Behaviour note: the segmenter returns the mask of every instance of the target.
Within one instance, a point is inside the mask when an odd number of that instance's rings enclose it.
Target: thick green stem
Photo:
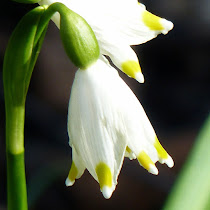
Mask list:
[[[42,27],[42,31],[38,31],[40,36],[36,37],[36,33],[38,29],[41,16],[42,16],[45,10],[43,7],[37,7],[25,15],[20,21],[13,32],[11,36],[5,53],[3,69],[4,93],[5,98],[6,120],[6,142],[7,164],[7,188],[8,210],[27,210],[27,196],[24,161],[24,132],[25,110],[25,102],[28,88],[35,63],[42,45],[46,30],[47,24],[45,24],[46,27]],[[36,44],[33,43],[36,38]]]
[[[26,182],[25,175],[24,152],[24,129],[25,105],[21,106],[15,106],[11,105],[8,107],[6,107],[6,142],[7,164],[7,188],[8,210],[28,210],[27,203],[27,197]]]

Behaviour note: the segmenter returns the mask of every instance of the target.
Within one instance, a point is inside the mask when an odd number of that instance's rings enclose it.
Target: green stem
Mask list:
[[[25,110],[25,102],[28,88],[35,63],[42,45],[46,30],[47,24],[45,24],[46,27],[41,27],[43,31],[39,31],[39,36],[36,37],[36,33],[38,29],[41,17],[45,10],[43,7],[37,7],[26,14],[20,21],[13,32],[11,36],[5,53],[3,69],[4,93],[5,98],[6,120],[6,145],[7,167],[7,190],[8,210],[28,210],[25,170],[24,157],[24,132]],[[36,38],[36,43],[33,43]]]
[[[7,165],[7,188],[8,210],[28,210],[27,203],[27,197],[26,182],[25,175],[24,152],[24,128],[25,108],[25,104],[22,106],[15,106],[10,104],[10,106],[6,106],[6,143]]]

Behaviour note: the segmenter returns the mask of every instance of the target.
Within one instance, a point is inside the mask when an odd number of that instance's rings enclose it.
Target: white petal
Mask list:
[[[84,172],[85,168],[86,168],[82,159],[78,154],[75,149],[73,145],[72,148],[72,163],[70,171],[65,183],[67,187],[68,186],[72,186],[74,184],[75,180],[75,179],[79,179],[82,175]]]
[[[168,166],[168,167],[172,168],[174,166],[174,162],[172,158],[170,157],[172,156],[168,156],[168,157],[165,161],[165,162]]]
[[[143,83],[144,79],[137,56],[130,46],[131,45],[141,44],[154,38],[161,33],[165,34],[173,28],[173,23],[164,19],[158,17],[148,12],[143,4],[139,4],[137,0],[125,0],[121,1],[117,0],[113,1],[99,1],[93,0],[89,1],[81,0],[57,0],[64,4],[72,10],[76,12],[84,18],[89,23],[95,34],[99,44],[100,48],[102,54],[110,56],[113,63],[121,70],[131,77],[135,78],[138,82]],[[60,17],[57,12],[52,18],[52,19],[59,28],[60,22]],[[41,0],[40,5],[46,4],[48,5],[56,1],[54,0]],[[132,65],[127,65],[128,62],[132,62]],[[126,65],[126,68],[122,67]]]
[[[137,0],[106,1],[101,1],[93,0],[89,1],[85,0],[57,0],[59,1],[51,0],[42,0],[38,3],[41,5],[49,5],[55,2],[60,2],[64,4],[71,9],[83,17],[90,25],[95,33],[99,43],[104,40],[109,43],[109,37],[114,37],[117,41],[125,44],[132,45],[141,44],[150,40],[154,38],[161,33],[165,34],[173,28],[173,23],[164,19],[160,19],[160,23],[164,29],[160,30],[152,30],[146,26],[143,20],[143,15],[146,10],[145,6],[142,4],[138,4]],[[57,17],[53,19],[59,27],[58,14]],[[104,46],[101,44],[102,48]]]
[[[118,114],[116,111],[119,105],[115,99],[117,92],[113,86],[115,85],[114,81],[116,76],[119,77],[117,73],[111,69],[106,63],[100,60],[94,65],[86,70],[78,70],[76,74],[72,89],[69,107],[69,134],[72,144],[81,156],[86,167],[94,178],[98,181],[97,175],[95,171],[97,164],[101,163],[105,163],[110,167],[113,178],[113,183],[116,184],[118,175],[122,165],[126,143],[124,139],[119,137],[120,134],[118,132],[121,128],[121,123],[119,119]]]
[[[107,199],[109,199],[111,196],[113,192],[112,188],[105,186],[101,189],[101,190],[103,194],[103,196]]]
[[[83,8],[81,5],[72,5],[76,12],[85,18],[92,28],[95,33],[99,43],[104,40],[107,40],[108,43],[110,38],[111,37],[115,38],[117,42],[123,43],[129,45],[135,45],[144,43],[154,38],[161,33],[165,34],[173,28],[173,23],[162,18],[156,17],[150,13],[146,11],[145,6],[134,1],[131,2],[127,1],[122,1],[121,3],[114,1],[110,6],[109,2],[99,2],[91,7],[91,4],[88,0],[88,5],[83,4]],[[154,28],[148,27],[148,22],[150,26],[152,21],[152,26],[157,26]]]
[[[136,159],[136,157],[134,153],[133,153],[129,147],[127,147],[125,153],[125,157],[127,157],[131,160]]]
[[[120,21],[117,26],[115,26],[116,30],[114,30],[121,33],[117,35],[121,38],[119,38],[123,43],[127,43],[130,45],[135,45],[144,43],[156,37],[159,33],[167,34],[169,30],[173,29],[173,23],[165,19],[157,17],[146,11],[146,9],[144,5],[140,4],[139,5],[135,5],[132,9],[128,9],[127,12],[124,13],[123,17],[120,17]],[[153,29],[149,27],[145,23],[147,23],[150,22],[150,26],[157,26]],[[146,18],[146,22],[145,21],[144,17],[146,17],[145,14],[147,14],[148,18]],[[159,28],[162,27],[161,29]]]
[[[75,180],[70,180],[67,176],[65,183],[65,184],[67,187],[72,186],[75,182]]]
[[[158,175],[159,171],[158,173],[158,169],[154,166],[156,165],[151,164],[149,170],[149,172],[155,175]]]
[[[155,169],[154,163],[159,160],[157,151],[154,145],[156,135],[143,109],[140,103],[136,97],[130,89],[119,77],[116,83],[115,81],[115,85],[123,94],[124,95],[119,94],[118,99],[121,103],[118,109],[121,114],[122,118],[122,122],[124,125],[124,129],[122,130],[123,134],[122,135],[126,138],[128,143],[128,147],[132,150],[137,158],[139,158],[140,153],[144,151],[143,159],[152,159],[147,164],[153,164],[154,167],[148,165],[148,170],[152,173],[157,174],[157,169]]]
[[[143,83],[144,81],[144,77],[141,71],[141,67],[140,66],[139,61],[136,54],[133,50],[129,45],[125,45],[116,41],[114,42],[114,41],[110,39],[108,43],[107,40],[104,40],[100,42],[101,53],[109,56],[114,64],[122,71],[128,75],[128,76],[133,78],[137,80],[138,82]]]

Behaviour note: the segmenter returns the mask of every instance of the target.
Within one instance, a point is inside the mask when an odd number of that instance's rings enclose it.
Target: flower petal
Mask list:
[[[69,107],[69,121],[68,125],[69,129],[69,136],[71,140],[71,143],[82,159],[85,166],[94,178],[100,183],[101,189],[105,197],[109,197],[107,193],[107,187],[110,188],[110,192],[114,190],[117,183],[117,178],[122,165],[126,146],[126,142],[124,138],[119,138],[119,133],[118,131],[122,129],[121,122],[116,111],[120,104],[116,102],[115,98],[118,91],[115,91],[114,84],[116,75],[119,77],[116,72],[111,69],[108,64],[101,60],[100,59],[97,63],[86,70],[78,70],[76,74],[72,89]],[[111,173],[112,183],[106,181],[107,175],[109,178]],[[106,175],[103,177],[99,171],[106,171]],[[99,165],[106,166],[106,170]],[[104,183],[110,183],[105,185]],[[106,190],[103,190],[104,186]]]
[[[107,39],[111,36],[115,36],[118,41],[119,42],[130,45],[135,45],[144,43],[154,38],[161,33],[166,34],[174,27],[172,22],[154,15],[146,10],[146,7],[142,4],[131,4],[125,7],[121,6],[119,8],[117,11],[112,13],[110,12],[103,14],[107,17],[106,20],[100,20],[105,26],[101,35],[97,37],[100,43],[101,37],[106,37],[101,39]],[[97,23],[94,23],[94,21],[90,20],[90,25],[92,26],[94,31],[99,33],[99,24],[99,19],[97,19]],[[98,24],[98,27],[94,27],[97,26]]]
[[[114,41],[110,39],[108,43],[107,40],[104,40],[100,42],[101,53],[109,56],[114,64],[122,71],[128,75],[128,76],[133,78],[137,80],[138,82],[143,83],[144,81],[144,77],[141,71],[141,67],[140,66],[139,61],[136,54],[133,50],[129,45],[125,45],[116,41],[113,43]]]
[[[79,179],[82,175],[83,174],[86,167],[85,166],[82,159],[77,153],[74,147],[72,147],[72,163],[71,168],[69,172],[68,176],[65,183],[66,183],[66,186],[72,186],[74,184],[75,180],[75,179]]]
[[[165,34],[173,28],[173,23],[164,19],[154,15],[146,10],[146,7],[135,0],[117,0],[113,1],[109,0],[107,1],[91,0],[87,1],[83,0],[57,0],[79,14],[89,23],[95,34],[100,47],[101,53],[109,56],[114,64],[121,70],[129,76],[136,79],[138,82],[143,83],[144,79],[137,56],[130,46],[131,45],[141,44],[154,38],[161,33]],[[60,17],[57,12],[52,18],[52,19],[59,28]],[[54,0],[41,0],[40,5],[46,4],[48,5],[56,1]]]
[[[173,166],[173,161],[171,158],[162,147],[157,139],[155,132],[143,108],[138,100],[129,87],[125,84],[123,80],[119,79],[119,84],[120,88],[123,93],[123,98],[119,101],[121,101],[121,107],[120,109],[123,114],[122,121],[125,126],[124,131],[124,135],[128,142],[126,156],[129,156],[132,160],[132,152],[134,153],[141,165],[145,168],[150,172],[157,175],[158,171],[156,167],[155,168],[155,164],[158,160],[162,163],[166,163],[169,167]]]
[[[173,27],[173,23],[163,18],[158,17],[147,11],[145,6],[135,1],[125,0],[127,1],[112,1],[111,3],[108,1],[99,1],[93,4],[89,1],[81,7],[80,1],[73,2],[69,1],[68,5],[79,14],[84,17],[91,26],[96,35],[100,44],[100,40],[109,40],[109,37],[114,37],[119,42],[129,45],[135,45],[144,43],[156,37],[159,33],[167,34]]]
[[[174,165],[173,159],[171,157],[165,150],[160,143],[157,137],[155,139],[154,146],[156,149],[158,154],[159,160],[160,163],[162,164],[166,163],[168,166],[168,167],[172,168]]]

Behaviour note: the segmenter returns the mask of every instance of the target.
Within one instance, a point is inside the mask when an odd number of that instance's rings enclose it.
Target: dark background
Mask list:
[[[70,90],[76,69],[66,56],[60,39],[58,30],[53,23],[50,24],[38,61],[34,70],[27,100],[26,107],[25,141],[26,161],[26,169],[30,209],[34,210],[49,209],[111,209],[115,208],[132,209],[157,210],[161,208],[184,162],[201,126],[209,113],[210,101],[209,93],[210,89],[210,2],[206,0],[179,0],[175,1],[163,0],[151,1],[144,1],[148,10],[173,22],[176,27],[166,36],[160,35],[155,39],[145,44],[133,47],[138,54],[145,79],[145,84],[140,84],[124,75],[120,74],[137,95],[146,111],[158,135],[161,142],[176,162],[174,168],[169,169],[164,165],[157,164],[159,171],[159,175],[155,176],[148,173],[134,161],[125,160],[118,181],[117,187],[110,200],[105,200],[100,191],[98,183],[93,179],[87,171],[72,187],[67,188],[64,183],[71,165],[71,151],[68,145],[67,126],[67,112]],[[5,120],[2,75],[2,67],[4,54],[8,40],[14,28],[23,15],[36,5],[26,5],[4,0],[1,5],[0,20],[1,25],[0,40],[0,139],[0,209],[6,209],[6,171],[5,148]]]

